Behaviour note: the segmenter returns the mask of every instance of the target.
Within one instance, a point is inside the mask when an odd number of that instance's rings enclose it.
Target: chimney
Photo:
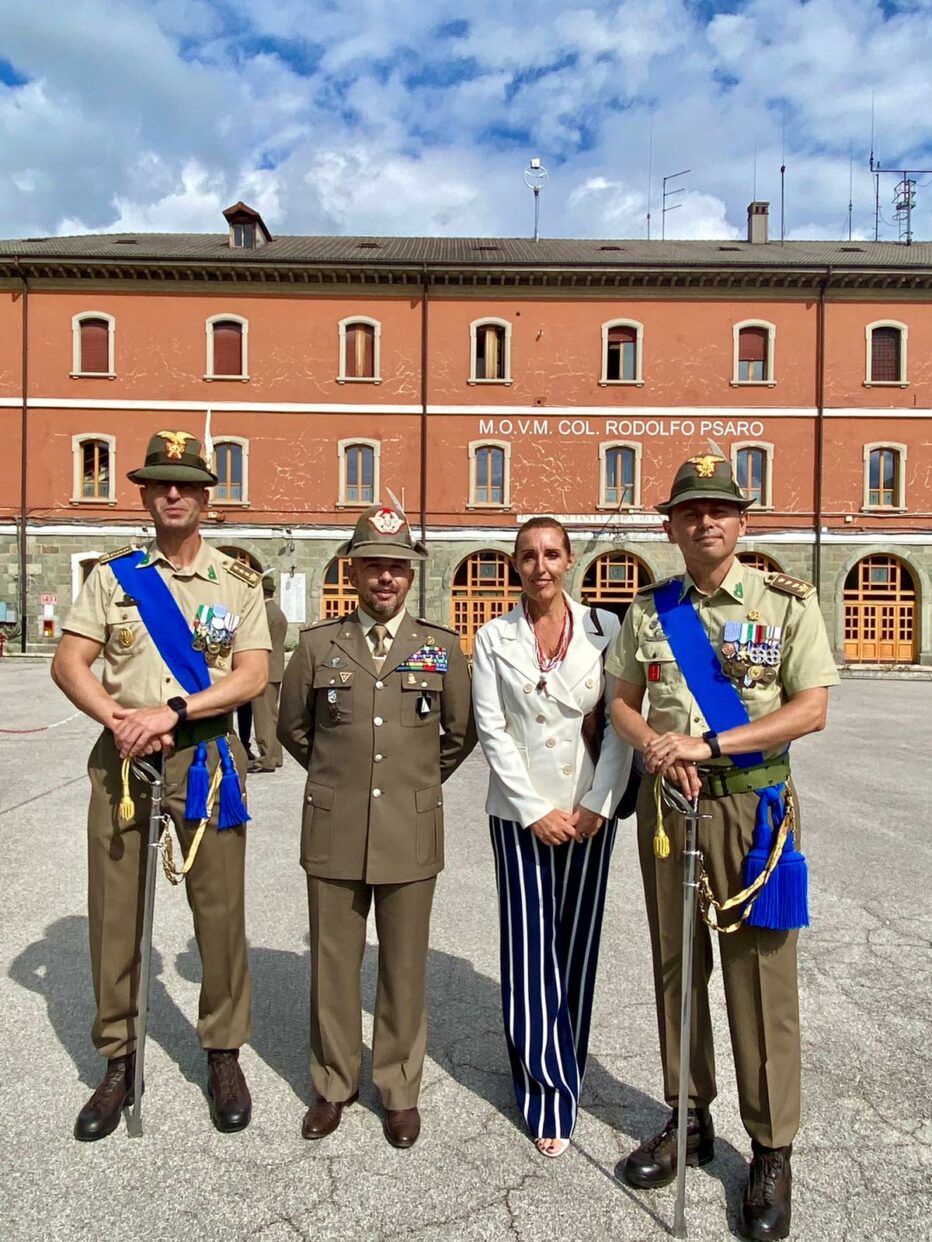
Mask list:
[[[750,203],[747,210],[748,214],[747,242],[755,244],[768,242],[769,202],[762,202],[758,201]]]

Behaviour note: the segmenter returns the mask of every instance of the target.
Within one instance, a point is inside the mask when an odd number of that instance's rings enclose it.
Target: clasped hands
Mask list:
[[[600,830],[604,823],[604,817],[578,804],[571,813],[554,808],[544,816],[528,825],[542,843],[552,846],[559,845],[571,840],[584,841]]]
[[[120,708],[114,710],[110,727],[121,759],[144,756],[160,752],[167,756],[174,750],[174,738],[173,731],[178,721],[178,714],[165,704],[161,706],[128,710]]]
[[[653,774],[660,772],[667,780],[676,785],[691,801],[700,793],[702,781],[695,764],[712,758],[712,750],[708,743],[701,738],[673,732],[657,735],[644,747],[643,756],[646,770]]]

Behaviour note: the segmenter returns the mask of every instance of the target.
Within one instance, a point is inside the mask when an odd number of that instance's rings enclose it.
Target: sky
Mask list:
[[[874,182],[869,169],[873,114],[874,154],[885,168],[932,168],[932,0],[614,0],[581,4],[528,0],[212,0],[0,0],[0,237],[13,238],[100,232],[223,232],[222,208],[242,199],[261,212],[271,233],[528,236],[533,230],[533,198],[521,174],[535,156],[549,173],[540,200],[542,236],[645,238],[650,209],[651,235],[686,238],[744,237],[747,206],[753,197],[771,202],[771,236],[781,234],[780,165],[786,165],[783,225],[787,239],[845,239],[850,221],[854,238],[874,236]],[[918,174],[914,237],[932,238],[932,176]],[[881,239],[898,238],[893,199],[897,176],[880,176]],[[662,177],[683,172],[668,183],[670,212],[662,219]]]

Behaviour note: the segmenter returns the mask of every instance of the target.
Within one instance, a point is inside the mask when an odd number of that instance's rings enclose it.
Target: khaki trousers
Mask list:
[[[718,936],[721,964],[742,1121],[749,1135],[765,1147],[791,1144],[799,1126],[801,1063],[796,953],[798,932],[779,932],[745,926],[733,934]],[[668,810],[663,821],[671,843],[670,857],[658,861],[652,848],[656,821],[653,776],[642,780],[637,809],[639,854],[650,930],[665,1099],[672,1108],[677,1105],[679,1085],[681,955],[683,910],[682,859],[685,835],[683,816]],[[744,858],[751,846],[758,796],[751,792],[719,798],[700,797],[700,811],[712,817],[699,821],[699,848],[716,897],[721,900],[742,890]],[[713,1040],[707,989],[713,966],[711,934],[697,913],[693,963],[689,1106],[709,1105],[717,1094]],[[723,922],[737,917],[730,912]]]
[[[139,939],[142,926],[146,847],[150,801],[148,787],[133,775],[130,779],[136,814],[132,824],[120,823],[117,812],[121,794],[121,762],[110,731],[102,733],[87,763],[92,788],[88,816],[88,897],[90,954],[97,1011],[91,1034],[98,1052],[111,1059],[135,1049],[139,966]],[[250,984],[247,961],[244,902],[245,827],[216,832],[216,815],[203,836],[195,863],[184,882],[203,968],[197,1030],[204,1049],[238,1048],[250,1037]],[[193,748],[173,754],[166,762],[162,807],[173,819],[186,855],[196,828],[183,820],[187,772],[193,759]],[[237,739],[230,737],[231,749],[242,781],[246,754]],[[217,743],[208,743],[208,765],[212,773],[218,761]],[[160,875],[157,880],[163,898],[171,897]]]
[[[367,915],[373,899],[379,945],[377,990],[373,1031],[373,1080],[386,1109],[406,1109],[417,1105],[426,1047],[426,974],[430,916],[436,877],[402,884],[370,885],[362,881],[332,880],[308,875],[311,963],[310,1021],[310,1073],[314,1088],[325,1100],[344,1101],[358,1089],[362,1054],[361,967],[365,948]]]
[[[281,684],[269,682],[263,694],[252,700],[253,722],[259,760],[265,769],[270,770],[282,766],[283,758],[282,747],[277,737],[278,707]]]

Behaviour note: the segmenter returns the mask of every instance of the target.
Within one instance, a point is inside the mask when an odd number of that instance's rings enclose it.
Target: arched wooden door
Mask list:
[[[764,553],[747,551],[738,553],[738,560],[743,564],[767,573],[774,572],[782,573],[782,567],[770,557]]]
[[[916,663],[918,651],[918,599],[912,575],[906,565],[896,557],[885,555],[872,555],[858,562],[849,573],[844,587],[844,654],[847,661],[859,663]]]
[[[472,652],[475,634],[482,624],[510,610],[520,597],[520,581],[507,556],[499,551],[483,550],[474,553],[464,559],[454,572],[451,593],[451,624],[459,633],[464,652],[469,656]]]
[[[584,604],[599,607],[613,612],[622,620],[635,595],[640,588],[653,580],[650,570],[639,558],[625,552],[610,552],[596,557],[587,568],[582,582],[581,597]]]

